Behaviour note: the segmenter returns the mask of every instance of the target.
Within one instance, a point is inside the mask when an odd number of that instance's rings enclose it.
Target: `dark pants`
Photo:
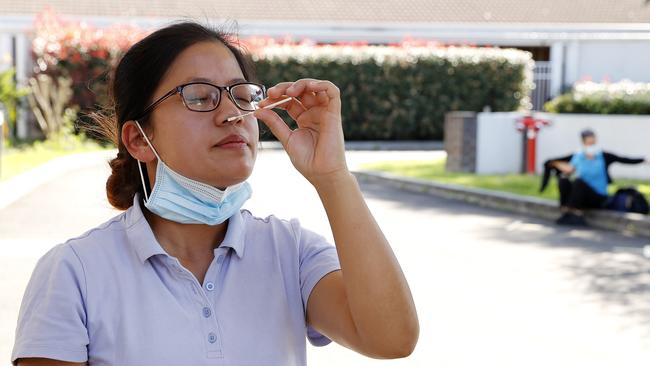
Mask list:
[[[603,207],[608,197],[598,193],[580,178],[576,179],[572,182],[567,178],[559,178],[558,184],[560,193],[560,205],[579,210],[586,209],[603,208]]]

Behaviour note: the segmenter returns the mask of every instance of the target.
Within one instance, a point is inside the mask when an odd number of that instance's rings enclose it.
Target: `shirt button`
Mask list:
[[[211,316],[211,312],[210,308],[206,307],[204,307],[203,310],[203,315],[205,318],[209,318]]]
[[[211,332],[212,333],[209,333],[208,337],[208,341],[211,343],[215,343],[217,339],[215,334]]]
[[[214,287],[214,283],[210,282],[207,282],[206,285],[206,289],[209,291],[213,291],[215,286]]]

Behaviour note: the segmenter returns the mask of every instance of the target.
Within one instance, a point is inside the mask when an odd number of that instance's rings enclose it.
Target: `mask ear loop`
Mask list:
[[[161,161],[161,160],[158,154],[153,146],[150,142],[147,136],[144,132],[139,123],[136,119],[135,123],[147,143],[151,148],[159,162]],[[142,162],[138,160],[138,167],[145,196],[146,203],[147,202],[148,202],[147,186],[146,186],[141,166]]]

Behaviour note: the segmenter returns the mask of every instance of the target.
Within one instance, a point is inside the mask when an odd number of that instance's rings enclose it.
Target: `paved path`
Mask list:
[[[371,360],[332,343],[324,348],[308,347],[309,365],[523,365],[650,365],[650,260],[642,256],[639,249],[649,243],[645,240],[629,238],[610,232],[559,229],[544,222],[365,183],[362,188],[372,211],[391,243],[411,286],[420,317],[421,333],[417,349],[409,359],[387,361]],[[96,163],[66,173],[40,186],[0,211],[0,361],[2,365],[9,358],[19,303],[35,262],[42,253],[56,243],[77,235],[117,214],[105,201],[103,188],[109,168],[98,158]],[[291,166],[284,152],[269,150],[261,153],[251,180],[255,192],[246,206],[260,216],[272,213],[285,218],[299,216],[302,223],[331,239],[325,215],[314,190]],[[391,159],[414,159],[438,156],[441,152],[371,152],[355,151],[348,154],[348,163],[352,169],[363,161]]]

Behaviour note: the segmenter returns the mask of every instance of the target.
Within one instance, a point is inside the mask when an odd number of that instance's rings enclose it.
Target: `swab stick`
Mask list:
[[[271,104],[264,107],[261,108],[263,109],[269,109],[286,102],[296,98],[290,97],[289,97],[279,101]],[[251,114],[255,112],[253,111],[240,115],[231,117],[226,120],[229,122],[238,119]],[[297,102],[304,108],[300,102],[296,99]]]

